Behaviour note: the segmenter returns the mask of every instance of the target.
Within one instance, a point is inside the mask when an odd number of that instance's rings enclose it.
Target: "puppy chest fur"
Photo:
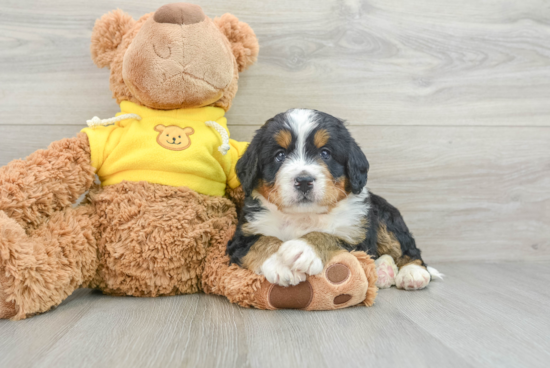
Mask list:
[[[320,232],[329,234],[339,238],[351,244],[358,244],[366,237],[367,217],[369,207],[366,201],[369,193],[366,189],[358,195],[351,195],[340,201],[331,211],[324,213],[308,213],[292,212],[288,213],[282,212],[279,208],[257,192],[253,192],[254,200],[248,203],[249,211],[245,216],[246,222],[242,227],[243,233],[250,235],[259,234],[266,236],[276,237],[283,241],[301,238],[311,232]]]

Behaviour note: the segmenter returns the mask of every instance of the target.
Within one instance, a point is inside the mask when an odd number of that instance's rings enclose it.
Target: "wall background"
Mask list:
[[[268,118],[291,107],[315,108],[346,119],[371,164],[368,187],[376,193],[384,196],[401,210],[428,262],[470,260],[550,260],[550,2],[543,0],[462,0],[418,1],[376,0],[279,0],[275,1],[203,0],[197,1],[211,18],[229,11],[250,24],[259,37],[261,48],[259,62],[241,75],[240,90],[228,117],[233,138],[245,140]],[[137,18],[169,1],[116,1],[96,0],[77,6],[70,0],[34,1],[2,0],[0,19],[0,165],[25,156],[55,140],[75,135],[92,116],[113,117],[118,108],[110,96],[107,69],[96,69],[89,56],[90,35],[95,19],[118,6]]]

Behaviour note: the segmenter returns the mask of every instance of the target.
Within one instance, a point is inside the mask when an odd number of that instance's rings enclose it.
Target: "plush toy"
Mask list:
[[[55,308],[78,287],[94,288],[111,295],[156,296],[204,292],[222,295],[244,307],[271,308],[334,309],[360,304],[372,305],[376,294],[374,262],[364,253],[341,253],[326,266],[325,272],[293,287],[285,288],[269,284],[264,277],[230,264],[225,245],[233,235],[237,221],[237,207],[242,204],[243,196],[235,170],[236,161],[246,148],[246,144],[230,140],[225,115],[237,91],[239,73],[255,62],[258,54],[258,42],[251,28],[229,13],[211,20],[197,5],[178,3],[166,5],[136,21],[119,9],[97,20],[92,34],[91,57],[99,67],[110,67],[110,87],[121,110],[114,118],[104,120],[94,117],[76,137],[52,143],[47,150],[37,151],[24,160],[17,160],[0,169],[0,318],[22,319]],[[87,191],[86,199],[76,207],[76,200]],[[96,173],[103,185],[93,184]]]

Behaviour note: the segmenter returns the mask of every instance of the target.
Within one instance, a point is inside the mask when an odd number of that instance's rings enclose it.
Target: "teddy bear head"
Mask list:
[[[239,21],[235,16],[228,14],[212,19],[205,15],[200,6],[186,3],[175,3],[162,6],[156,12],[142,16],[139,20],[135,20],[125,12],[118,10],[106,14],[96,21],[92,34],[91,52],[93,61],[98,67],[110,67],[110,87],[117,102],[128,100],[144,106],[156,109],[170,109],[215,106],[228,110],[237,91],[239,74],[256,61],[259,48],[257,39],[252,29],[245,23]]]

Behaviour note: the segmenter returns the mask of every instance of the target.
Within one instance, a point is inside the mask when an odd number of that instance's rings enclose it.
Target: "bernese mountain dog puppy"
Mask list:
[[[375,259],[379,278],[377,286],[385,288],[395,285],[399,288],[409,290],[422,289],[428,285],[432,277],[439,278],[441,274],[425,264],[411,234],[398,210],[381,197],[370,192],[366,187],[369,165],[366,157],[348,131],[342,120],[320,111],[305,109],[292,109],[269,120],[258,130],[244,155],[237,163],[236,170],[246,196],[236,233],[228,245],[227,252],[232,262],[265,276],[269,282],[284,286],[295,285],[305,280],[306,276],[321,273],[326,263],[338,252],[355,250],[364,251]]]

